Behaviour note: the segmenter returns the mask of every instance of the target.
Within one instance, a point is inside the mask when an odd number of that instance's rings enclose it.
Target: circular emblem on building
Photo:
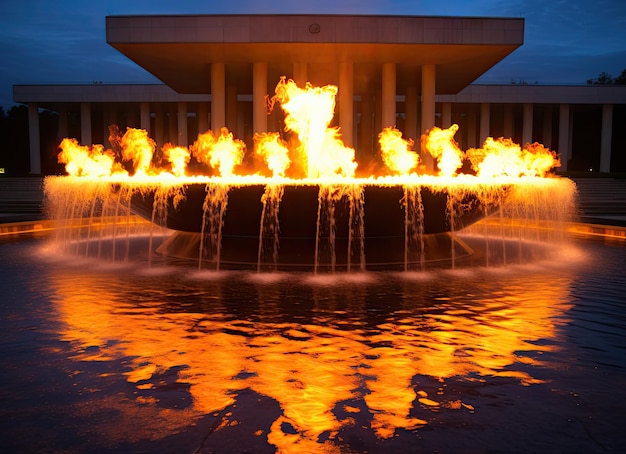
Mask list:
[[[315,23],[314,23],[309,26],[309,32],[313,34],[316,34],[320,32],[321,28],[319,24]]]

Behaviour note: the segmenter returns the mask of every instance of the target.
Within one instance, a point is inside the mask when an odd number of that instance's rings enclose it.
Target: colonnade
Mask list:
[[[355,146],[354,127],[355,123],[354,102],[356,94],[354,90],[354,63],[347,61],[338,63],[339,72],[338,85],[339,125],[344,143],[349,146]],[[229,88],[226,77],[226,65],[222,63],[212,63],[210,72],[211,104],[210,129],[216,132],[226,125],[230,101],[237,98],[229,95]],[[265,97],[268,93],[268,62],[255,62],[252,66],[252,116],[253,132],[268,132],[268,120]],[[379,120],[381,129],[388,126],[395,126],[397,97],[396,82],[396,63],[385,63],[381,65],[382,79]],[[431,128],[435,123],[435,80],[436,72],[435,63],[422,66],[421,77],[422,81],[421,92],[422,131]],[[297,84],[302,85],[308,80],[308,64],[296,61],[292,66],[292,77]],[[410,109],[417,112],[418,102],[416,87],[410,87],[412,93]],[[415,124],[412,129],[413,137],[417,137],[417,115],[411,118]],[[373,110],[373,106],[366,102],[363,110],[368,113]]]
[[[367,92],[354,92],[354,63],[343,62],[338,65],[338,120],[343,142],[348,146],[355,148],[358,162],[372,158],[377,149],[376,136],[386,126],[396,126],[419,145],[420,134],[436,125],[445,129],[454,123],[464,122],[456,138],[464,148],[479,147],[488,136],[513,137],[522,144],[538,141],[561,154],[562,171],[567,171],[567,162],[572,156],[572,110],[570,104],[502,103],[455,101],[453,95],[435,96],[436,65],[426,65],[421,68],[421,88],[417,83],[402,88],[403,93],[398,93],[397,66],[392,63],[382,64],[380,70],[381,87]],[[268,116],[265,97],[268,93],[268,63],[259,62],[252,65],[252,93],[237,93],[236,87],[228,83],[225,63],[211,64],[211,95],[203,95],[202,101],[163,102],[142,100],[118,104],[86,101],[67,105],[59,110],[58,138],[68,137],[67,106],[75,111],[78,103],[80,119],[80,143],[89,145],[108,135],[108,124],[144,128],[160,147],[166,142],[186,146],[195,141],[197,135],[210,129],[216,132],[227,126],[237,138],[250,142],[253,132],[279,131],[280,123],[276,116]],[[602,104],[599,171],[610,172],[613,128],[613,104]],[[37,103],[29,103],[30,173],[41,173],[41,161],[38,108]],[[292,78],[301,86],[308,80],[308,64],[294,62]],[[103,117],[102,132],[92,130],[92,109],[97,109]],[[544,121],[538,132],[533,126],[538,111]],[[118,121],[122,111],[126,121]],[[188,124],[192,117],[194,124]]]

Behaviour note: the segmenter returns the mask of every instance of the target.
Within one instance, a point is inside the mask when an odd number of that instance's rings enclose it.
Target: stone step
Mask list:
[[[40,213],[43,208],[43,178],[39,177],[10,177],[2,176],[0,179],[0,213]]]
[[[626,179],[600,178],[574,178],[578,192],[578,205],[581,218],[602,218],[602,216],[618,217],[626,217]]]

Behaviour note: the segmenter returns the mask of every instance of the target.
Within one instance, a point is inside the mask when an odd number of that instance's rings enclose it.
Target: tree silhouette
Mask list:
[[[626,85],[626,69],[624,69],[618,77],[614,78],[607,72],[601,72],[596,79],[589,79],[585,82],[589,85]]]

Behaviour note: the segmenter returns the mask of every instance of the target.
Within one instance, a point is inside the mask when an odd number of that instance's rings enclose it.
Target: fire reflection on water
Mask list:
[[[123,398],[116,403],[122,425],[125,412],[153,410],[150,419],[154,429],[141,435],[151,440],[179,432],[202,417],[235,408],[240,393],[247,389],[278,402],[282,413],[250,430],[284,452],[339,448],[342,429],[358,425],[382,440],[394,436],[399,429],[415,430],[430,423],[439,411],[474,411],[472,403],[445,392],[446,380],[482,381],[496,376],[526,385],[542,382],[532,372],[542,365],[541,354],[552,350],[568,305],[569,280],[561,275],[546,280],[544,271],[502,275],[494,271],[483,277],[448,274],[415,281],[406,276],[372,274],[363,282],[326,285],[315,282],[293,282],[294,275],[275,282],[261,282],[246,274],[235,274],[211,281],[169,276],[129,275],[115,272],[86,273],[71,269],[52,271],[49,282],[54,286],[62,339],[70,343],[78,369],[92,362],[121,361],[124,365],[122,381],[134,388],[134,404]],[[172,407],[158,403],[167,387],[185,387],[190,404]],[[215,430],[224,430],[238,422],[232,414]],[[108,429],[119,434],[125,432],[111,424]]]

